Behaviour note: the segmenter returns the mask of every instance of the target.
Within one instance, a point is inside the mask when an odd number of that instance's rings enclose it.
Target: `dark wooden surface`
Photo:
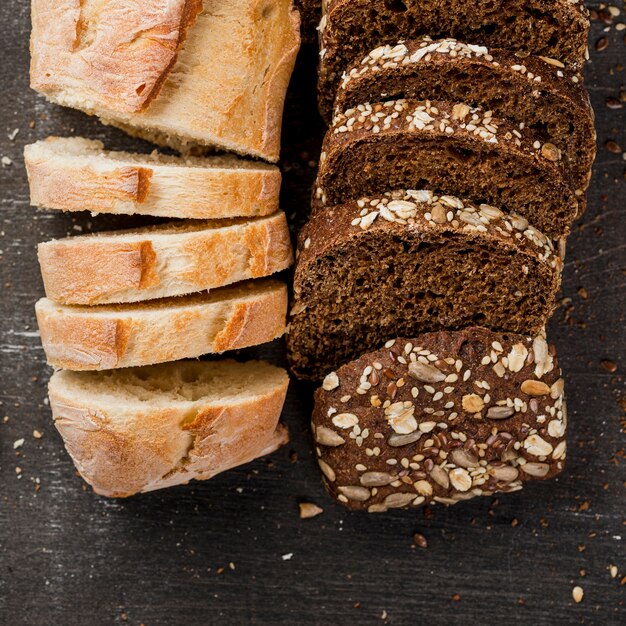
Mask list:
[[[0,4],[0,32],[3,50],[0,80],[0,154],[13,160],[1,168],[0,296],[0,624],[125,624],[396,624],[625,624],[626,559],[624,426],[626,207],[624,108],[614,108],[626,77],[624,35],[614,24],[625,21],[623,7],[606,34],[603,20],[593,21],[590,61],[586,73],[597,116],[599,151],[586,214],[570,239],[563,289],[563,303],[550,326],[550,339],[557,343],[566,375],[570,419],[568,468],[557,481],[529,486],[522,492],[418,513],[397,511],[381,516],[351,513],[333,504],[323,489],[311,450],[308,426],[310,389],[292,384],[284,414],[293,438],[289,446],[271,457],[205,482],[118,502],[94,496],[77,477],[52,424],[45,398],[46,368],[36,329],[32,304],[43,294],[35,254],[35,242],[67,234],[128,224],[129,220],[38,212],[30,208],[21,154],[24,144],[47,135],[76,133],[101,138],[112,148],[149,148],[80,114],[47,104],[27,88],[29,13],[26,0],[6,0]],[[305,212],[321,131],[314,104],[314,49],[302,52],[286,111],[284,143],[284,206],[295,225]],[[298,519],[298,502],[313,501],[325,510],[311,521]],[[282,362],[282,346],[248,352]],[[575,605],[571,593],[575,584],[584,588],[584,601]],[[427,537],[427,550],[412,545],[415,531]],[[606,35],[609,47],[596,52],[595,41]],[[617,153],[606,148],[607,139],[622,147]],[[612,579],[610,565],[617,565],[618,575]]]

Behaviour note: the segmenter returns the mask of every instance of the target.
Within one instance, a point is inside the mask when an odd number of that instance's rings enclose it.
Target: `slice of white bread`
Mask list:
[[[300,44],[299,15],[291,0],[151,0],[139,3],[134,0],[84,0],[79,3],[66,0],[32,0],[31,86],[52,101],[97,115],[105,122],[124,128],[130,133],[185,151],[196,146],[212,146],[273,161],[279,157],[282,112],[285,95]]]
[[[90,211],[94,213],[137,214],[162,217],[208,219],[257,216],[270,214],[278,210],[281,175],[278,167],[264,163],[248,161],[232,156],[190,157],[182,158],[153,153],[149,155],[107,151],[101,142],[80,137],[50,137],[25,147],[24,156],[29,180],[31,204],[38,207],[68,211]]]
[[[196,295],[132,304],[89,307],[59,305],[44,297],[36,303],[37,320],[48,364],[56,368],[75,370],[102,370],[154,364],[243,348],[268,342],[283,335],[285,331],[287,306],[287,286],[276,280],[261,279]]]
[[[286,429],[278,424],[288,385],[288,376],[284,370],[262,362],[239,363],[227,360],[214,362],[182,362],[102,372],[56,372],[49,382],[49,398],[55,424],[80,474],[100,496],[120,497],[185,483],[193,479],[205,479],[273,451],[288,441]]]
[[[124,231],[109,232],[65,238],[38,244],[38,255],[47,298],[59,303],[87,305],[132,302],[182,295],[211,289],[253,278],[267,276],[287,268],[292,262],[292,248],[285,213],[279,212],[269,216],[246,220],[242,219],[184,222]]]

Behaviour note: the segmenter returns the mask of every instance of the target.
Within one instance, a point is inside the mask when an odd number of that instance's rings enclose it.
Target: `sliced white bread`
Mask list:
[[[190,157],[182,158],[153,153],[149,155],[104,150],[102,142],[78,137],[65,138],[50,137],[25,147],[24,156],[29,180],[31,204],[38,207],[68,211],[90,211],[94,213],[133,214],[178,218],[212,219],[268,215],[278,210],[281,175],[277,166],[244,160],[233,156]]]
[[[292,263],[292,248],[285,213],[279,212],[269,216],[246,220],[242,219],[186,222],[128,230],[73,237],[41,243],[38,247],[39,260],[47,297],[59,303],[86,305],[132,302],[182,295],[211,289],[253,278],[267,276],[286,268]]]
[[[286,429],[278,424],[288,385],[287,372],[264,362],[239,363],[228,360],[213,362],[184,362],[101,372],[56,372],[50,381],[49,396],[54,422],[80,474],[99,495],[122,497],[211,477],[221,472],[272,452],[288,441]]]
[[[291,0],[118,0],[99,2],[69,2],[65,0],[32,0],[32,24],[30,85],[52,101],[97,115],[105,122],[121,127],[131,133],[184,151],[199,146],[212,146],[273,161],[279,157],[282,112],[285,95],[300,44],[299,15]]]
[[[59,305],[47,298],[40,299],[36,305],[37,320],[48,364],[56,368],[75,370],[101,370],[146,365],[197,357],[207,354],[248,347],[268,342],[283,335],[285,331],[287,306],[287,286],[279,281],[261,279],[196,295],[131,304],[97,306],[93,307]]]

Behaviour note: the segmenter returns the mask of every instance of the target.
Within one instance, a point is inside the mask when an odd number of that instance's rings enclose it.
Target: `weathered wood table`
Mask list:
[[[603,12],[593,21],[587,79],[597,116],[598,154],[587,212],[570,237],[561,305],[550,327],[550,339],[558,344],[567,382],[570,422],[568,466],[561,478],[508,496],[475,500],[452,508],[435,507],[420,513],[396,511],[380,516],[351,513],[333,504],[324,491],[310,445],[309,420],[311,388],[292,384],[284,414],[293,438],[290,445],[267,460],[259,461],[206,482],[122,501],[103,500],[84,488],[54,429],[45,400],[45,385],[49,374],[36,330],[33,304],[43,294],[35,252],[36,242],[68,234],[133,225],[139,220],[39,212],[30,207],[21,150],[26,143],[51,134],[80,134],[104,140],[109,148],[151,149],[83,115],[48,104],[28,89],[29,3],[25,0],[4,0],[0,5],[0,39],[3,51],[0,75],[0,277],[0,623],[9,625],[184,624],[432,624],[626,624],[625,444],[626,292],[625,68],[624,9]],[[315,49],[303,49],[292,84],[285,117],[283,205],[296,228],[305,215],[321,137],[314,96]],[[299,519],[298,502],[316,502],[325,512],[312,520]],[[281,343],[245,354],[285,361]],[[583,587],[585,597],[578,605],[572,598],[573,586]],[[426,537],[428,548],[415,546],[414,532]]]

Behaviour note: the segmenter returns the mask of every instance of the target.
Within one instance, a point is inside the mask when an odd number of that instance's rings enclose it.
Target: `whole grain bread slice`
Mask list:
[[[300,44],[299,15],[291,0],[206,0],[202,2],[178,0],[152,0],[140,3],[133,0],[110,0],[77,3],[64,0],[34,0],[32,8],[31,65],[31,86],[52,101],[96,115],[104,122],[120,127],[130,134],[185,152],[213,147],[273,161],[279,158],[282,114],[285,95]],[[169,18],[173,7],[181,12],[187,4],[200,9],[184,30],[178,30]],[[163,46],[169,53],[145,60],[143,50],[159,51]],[[132,106],[119,106],[126,101],[120,95],[126,94]]]
[[[297,377],[319,380],[332,370],[365,352],[379,348],[390,338],[438,330],[454,330],[479,325],[498,331],[536,333],[543,328],[555,307],[555,298],[559,288],[562,263],[550,240],[530,225],[524,217],[508,215],[489,205],[477,206],[450,196],[438,196],[428,191],[406,191],[382,194],[322,210],[315,214],[301,232],[294,281],[294,297],[287,337],[288,352],[292,370]]]
[[[318,461],[330,494],[345,506],[374,513],[438,503],[452,504],[479,496],[520,490],[526,481],[550,479],[563,470],[565,460],[567,420],[563,382],[553,346],[548,345],[543,335],[534,337],[469,328],[462,331],[421,334],[409,339],[391,339],[383,349],[367,354],[329,374],[316,394],[312,421]]]
[[[124,231],[109,232],[65,238],[38,244],[38,255],[47,298],[59,303],[85,305],[134,302],[181,295],[208,290],[253,278],[268,276],[289,267],[292,261],[291,241],[284,213],[279,212],[269,216],[247,220],[243,219],[183,222]]]
[[[94,213],[137,214],[163,217],[209,219],[258,216],[270,214],[278,210],[281,175],[277,166],[240,159],[234,156],[187,157],[183,158],[154,153],[146,155],[107,151],[101,142],[78,137],[51,137],[25,147],[24,155],[30,186],[31,204],[38,207],[68,211],[88,210]]]
[[[581,1],[575,0],[452,0],[330,0],[320,23],[320,58],[318,92],[326,111],[330,110],[338,86],[345,71],[377,46],[394,45],[400,40],[428,35],[434,38],[453,37],[466,43],[496,48],[504,48],[530,55],[541,55],[580,67],[585,60],[589,25],[588,12]]]
[[[522,129],[485,111],[460,103],[403,100],[357,106],[336,117],[324,140],[317,179],[316,198],[322,205],[330,206],[385,190],[427,188],[440,193],[459,196],[474,202],[492,204],[507,212],[520,214],[546,235],[559,239],[568,233],[572,222],[584,206],[584,193],[576,193],[570,174],[563,168],[560,150],[550,143],[542,143],[529,129]]]
[[[211,362],[181,362],[103,372],[81,372],[59,371],[53,375],[49,385],[50,404],[55,424],[80,474],[99,495],[121,497],[205,479],[274,451],[288,441],[287,430],[278,422],[288,386],[288,377],[286,371],[263,362],[238,363],[230,360]]]
[[[335,102],[335,114],[339,114],[360,104],[405,98],[415,100],[441,100],[460,102],[492,112],[494,116],[510,120],[518,127],[529,128],[544,143],[551,143],[561,151],[565,167],[574,173],[576,189],[585,190],[588,185],[596,147],[593,111],[579,71],[571,70],[558,60],[517,54],[507,50],[462,43],[452,39],[433,40],[426,36],[417,39],[379,47],[371,51],[347,70],[339,86]]]
[[[244,348],[272,341],[285,333],[287,308],[287,286],[279,281],[261,279],[233,286],[220,288],[208,293],[125,305],[104,305],[92,307],[59,305],[46,298],[39,300],[36,305],[37,322],[48,364],[54,367],[78,371],[107,369],[140,366],[197,357],[206,354]]]

